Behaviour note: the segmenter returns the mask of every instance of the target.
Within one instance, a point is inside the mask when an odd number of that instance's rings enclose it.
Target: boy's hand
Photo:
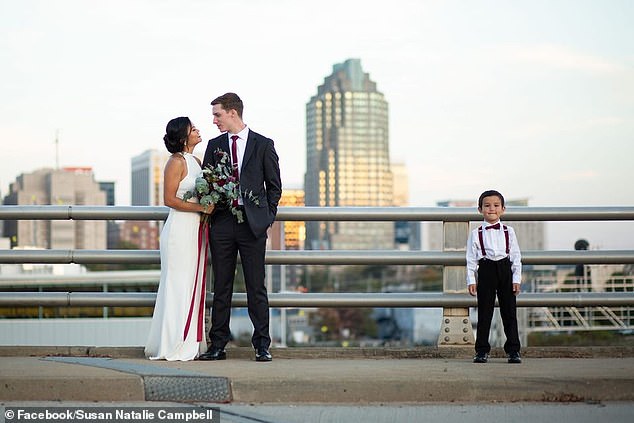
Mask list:
[[[477,290],[477,285],[475,284],[471,284],[469,285],[468,286],[468,290],[470,295],[472,296],[476,296]]]
[[[520,285],[519,283],[513,283],[513,293],[515,296],[519,295],[521,290]]]

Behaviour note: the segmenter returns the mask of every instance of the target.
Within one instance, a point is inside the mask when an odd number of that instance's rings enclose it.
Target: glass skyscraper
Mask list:
[[[376,85],[363,70],[359,59],[350,59],[333,66],[333,72],[318,88],[317,94],[311,98],[306,107],[307,137],[307,163],[305,179],[305,200],[307,206],[333,207],[338,206],[392,206],[393,180],[390,169],[388,125],[388,105],[382,93],[377,91]],[[306,249],[392,249],[394,245],[394,224],[390,222],[307,222]]]

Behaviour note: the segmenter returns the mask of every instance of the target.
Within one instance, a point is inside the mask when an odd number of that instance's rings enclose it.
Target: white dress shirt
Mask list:
[[[484,247],[486,254],[486,258],[495,261],[501,260],[508,256],[511,262],[512,278],[512,282],[517,284],[521,283],[521,270],[522,270],[520,249],[513,227],[507,226],[509,238],[509,254],[506,253],[506,240],[504,230],[504,225],[499,221],[500,225],[500,229],[484,229],[492,224],[485,221],[481,224]],[[469,234],[466,251],[467,271],[467,285],[476,284],[477,270],[479,260],[483,258],[479,236],[477,227]]]
[[[237,147],[238,169],[238,175],[241,176],[241,169],[247,141],[249,133],[249,129],[246,125],[241,131],[235,134],[228,133],[229,139],[229,147],[231,151],[233,141],[232,136],[236,135],[239,137],[237,141]],[[241,194],[238,199],[238,204],[242,205],[244,204]],[[233,158],[231,154],[231,160],[233,166]]]

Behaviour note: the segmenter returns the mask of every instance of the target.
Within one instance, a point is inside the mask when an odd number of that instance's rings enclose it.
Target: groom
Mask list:
[[[269,333],[269,309],[265,278],[265,255],[267,230],[274,221],[282,191],[278,159],[272,140],[250,130],[242,120],[243,103],[235,93],[227,93],[211,101],[213,122],[223,134],[209,141],[203,161],[203,167],[217,165],[218,158],[214,151],[222,149],[231,157],[232,167],[238,178],[241,194],[236,205],[242,212],[245,222],[239,223],[229,208],[217,210],[212,216],[209,229],[214,286],[214,293],[211,316],[212,324],[210,331],[211,344],[207,351],[199,356],[200,360],[226,360],[225,346],[230,338],[230,317],[234,278],[238,252],[241,259],[246,286],[248,311],[254,330],[252,338],[256,361],[272,361],[269,351],[271,341]]]

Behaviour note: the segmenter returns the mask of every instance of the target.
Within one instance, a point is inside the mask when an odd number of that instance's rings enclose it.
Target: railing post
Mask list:
[[[451,308],[445,307],[443,310],[443,316],[438,341],[438,346],[471,345],[475,343],[474,335],[469,317],[469,308]],[[443,222],[443,251],[465,251],[469,228],[469,222]],[[462,293],[467,294],[466,283],[466,268],[463,266],[443,266],[443,293]]]

